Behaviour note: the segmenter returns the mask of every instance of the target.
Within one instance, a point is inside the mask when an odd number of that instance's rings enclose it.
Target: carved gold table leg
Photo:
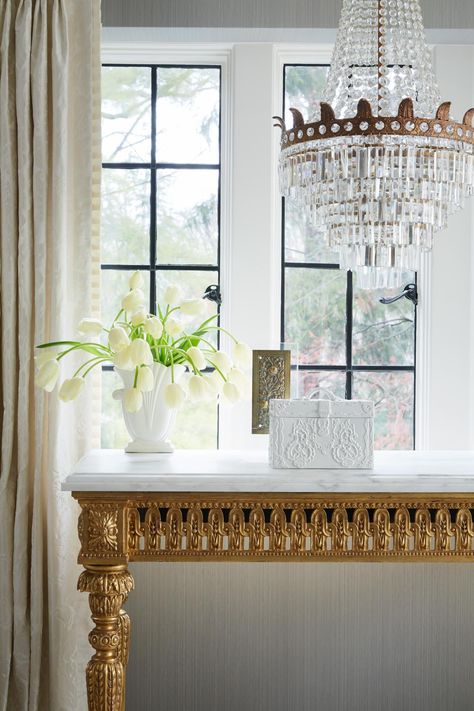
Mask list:
[[[89,634],[89,640],[95,652],[87,666],[86,675],[88,702],[89,711],[123,711],[125,702],[125,668],[128,655],[128,646],[130,623],[128,616],[121,608],[133,586],[133,580],[125,565],[105,565],[87,564],[78,581],[78,590],[89,593],[89,602],[95,627]]]
[[[128,663],[129,655],[130,631],[130,616],[121,608],[119,616],[120,638],[120,643],[118,651],[120,660],[124,669],[123,686],[123,699],[121,711],[125,711],[125,698],[126,676],[126,668]]]

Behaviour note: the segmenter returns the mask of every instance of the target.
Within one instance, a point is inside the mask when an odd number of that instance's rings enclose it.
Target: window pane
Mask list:
[[[307,397],[315,390],[314,397],[324,399],[328,398],[331,394],[344,399],[345,395],[346,376],[345,372],[333,372],[303,371],[299,371],[299,397]]]
[[[217,163],[219,159],[219,120],[220,98],[220,71],[216,68],[171,67],[167,68],[159,67],[157,71],[157,161],[177,163]]]
[[[164,264],[217,264],[218,224],[218,185],[219,175],[217,170],[186,170],[157,170],[157,262]]]
[[[102,408],[101,431],[101,448],[123,448],[130,440],[123,418],[121,402],[113,399],[112,394],[114,390],[124,387],[121,380],[113,371],[102,371]]]
[[[286,268],[285,273],[285,340],[299,344],[300,364],[331,365],[343,365],[345,361],[346,303],[346,273],[338,270],[309,269],[304,268]]]
[[[412,449],[414,445],[413,437],[414,375],[410,372],[383,372],[361,373],[355,372],[353,378],[353,398],[373,400],[375,405],[375,419],[374,424],[376,449]]]
[[[338,264],[338,255],[327,247],[324,234],[316,229],[309,218],[295,200],[285,199],[285,260],[288,262],[302,262],[325,263]]]
[[[215,449],[217,446],[217,408],[216,401],[212,401],[207,403],[191,403],[187,400],[179,411],[178,411],[174,428],[171,434],[171,440],[175,447],[181,449]]]
[[[117,314],[121,307],[121,302],[123,298],[129,290],[128,282],[133,270],[102,270],[101,275],[101,279],[102,311],[101,315],[103,324],[108,328]],[[149,305],[149,286],[150,280],[148,271],[144,270],[142,272],[144,280],[143,290],[147,299],[145,307],[148,311]]]
[[[194,271],[167,270],[165,271],[158,271],[156,275],[156,286],[157,302],[163,304],[163,295],[166,288],[171,285],[178,285],[183,292],[184,298],[201,298],[206,289],[209,285],[218,283],[218,276],[217,272],[202,272]],[[206,300],[207,312],[204,316],[190,317],[185,318],[185,326],[188,333],[200,324],[205,319],[211,316],[217,312],[217,306],[212,302]],[[213,343],[217,343],[217,333],[212,331],[205,337]]]
[[[179,285],[183,292],[185,298],[201,298],[209,285],[218,283],[218,275],[217,271],[176,270],[172,269],[173,270],[157,271],[156,280],[156,284],[157,302],[163,301],[163,295],[166,288],[171,285]]]
[[[379,299],[383,297],[392,297],[400,293],[400,289],[388,289],[370,290],[358,289],[355,276],[353,340],[353,358],[355,364],[370,365],[414,365],[414,305],[407,299],[403,298],[392,304],[385,305],[380,303]],[[406,284],[414,282],[414,273],[407,273],[404,280]]]
[[[306,121],[313,117],[314,108],[321,99],[322,93],[325,85],[328,70],[327,66],[314,66],[309,65],[295,66],[289,65],[285,67],[285,121],[287,126],[293,126],[293,118],[289,108],[295,108],[302,112]]]
[[[101,263],[118,264],[149,264],[149,244],[150,240],[149,231],[150,209],[150,172],[146,170],[136,170],[104,169],[102,173],[102,204],[101,227]]]
[[[129,66],[127,67],[102,67],[102,156],[103,162],[151,162],[151,68]]]

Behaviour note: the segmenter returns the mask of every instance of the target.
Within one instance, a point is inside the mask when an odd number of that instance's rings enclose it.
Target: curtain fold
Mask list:
[[[60,483],[79,457],[97,441],[97,396],[90,384],[84,396],[72,405],[62,403],[34,387],[34,344],[74,336],[79,319],[87,315],[98,316],[99,273],[100,131],[100,0],[1,0],[0,9],[0,330],[1,348],[0,407],[1,445],[0,507],[0,711],[83,711],[87,707],[83,669],[91,652],[84,632],[90,624],[88,610],[76,593],[78,541],[76,532],[77,508],[69,495],[60,492]]]

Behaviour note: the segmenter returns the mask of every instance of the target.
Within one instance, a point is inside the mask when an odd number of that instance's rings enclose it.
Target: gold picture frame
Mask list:
[[[253,350],[252,384],[252,434],[269,434],[269,400],[273,398],[278,399],[286,399],[290,397],[291,350]]]

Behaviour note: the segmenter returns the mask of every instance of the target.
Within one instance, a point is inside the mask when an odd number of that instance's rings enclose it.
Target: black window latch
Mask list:
[[[222,303],[222,295],[220,289],[218,285],[209,285],[206,289],[204,293],[203,298],[216,303],[219,307]]]
[[[411,283],[406,285],[401,293],[394,297],[388,298],[379,298],[380,303],[385,304],[391,304],[399,300],[404,297],[411,301],[416,307],[418,303],[418,294],[416,284]]]

